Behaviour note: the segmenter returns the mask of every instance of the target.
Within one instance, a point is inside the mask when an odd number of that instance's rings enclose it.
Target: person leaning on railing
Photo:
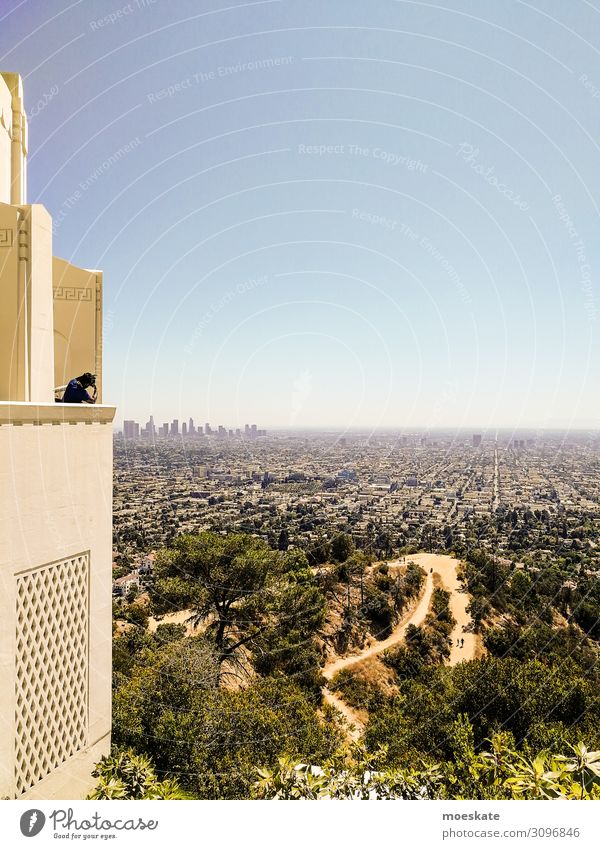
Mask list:
[[[97,395],[96,376],[90,373],[85,373],[80,376],[72,379],[67,385],[62,399],[62,403],[85,403],[92,404],[96,403]],[[87,390],[90,386],[94,389],[91,396]]]

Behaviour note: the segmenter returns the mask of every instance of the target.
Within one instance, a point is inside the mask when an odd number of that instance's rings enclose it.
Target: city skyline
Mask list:
[[[255,439],[266,435],[266,430],[258,428],[257,423],[245,424],[243,429],[239,427],[231,428],[218,424],[214,429],[208,421],[201,425],[195,423],[193,417],[183,421],[176,418],[158,425],[154,421],[154,416],[150,415],[149,419],[143,426],[134,419],[124,419],[122,430],[118,432],[126,439],[139,438],[154,438],[158,437],[171,438],[194,436],[241,437],[248,439]]]
[[[439,435],[454,434],[484,441],[495,439],[507,434],[560,434],[580,436],[584,433],[595,439],[600,438],[600,427],[557,427],[521,426],[507,425],[503,426],[483,425],[479,422],[457,426],[442,424],[432,427],[422,424],[411,425],[393,424],[376,427],[357,424],[349,427],[338,423],[310,425],[266,424],[270,434],[279,432],[300,433],[316,433],[363,434],[370,433],[377,434],[420,435],[426,434]],[[195,427],[206,432],[206,426],[211,423],[204,421],[201,426],[197,424],[203,416],[184,417],[158,416],[150,414],[146,426],[152,419],[157,431],[167,423],[170,427],[173,422],[189,426],[189,422],[194,422]],[[124,417],[115,423],[115,429],[122,430],[125,422],[132,421],[140,426],[140,431],[145,425],[141,423],[147,416],[141,415],[139,422],[136,418],[130,419]],[[241,425],[236,423],[232,427],[228,424],[225,430],[241,431],[245,428],[256,426],[255,423]],[[223,427],[222,422],[216,419],[217,424],[211,433],[216,433],[219,427]]]

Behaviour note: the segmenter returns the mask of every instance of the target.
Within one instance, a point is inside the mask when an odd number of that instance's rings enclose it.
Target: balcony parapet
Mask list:
[[[2,401],[0,405],[0,426],[7,425],[13,425],[76,424],[80,423],[89,424],[109,424],[113,421],[117,407],[100,404],[92,405],[88,404],[36,403],[9,401]]]

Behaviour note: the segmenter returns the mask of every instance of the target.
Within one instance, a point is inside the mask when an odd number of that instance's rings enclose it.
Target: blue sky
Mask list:
[[[30,122],[29,201],[43,203],[55,218],[54,252],[84,266],[105,270],[105,400],[119,404],[118,418],[188,418],[236,426],[255,420],[260,426],[479,427],[599,427],[598,390],[600,143],[600,8],[586,0],[530,2],[287,0],[248,3],[151,0],[2,1],[0,16],[1,67],[22,73]]]

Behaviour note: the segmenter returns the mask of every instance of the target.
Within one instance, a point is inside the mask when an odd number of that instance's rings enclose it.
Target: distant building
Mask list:
[[[178,419],[174,419],[171,424],[164,422],[158,429],[151,414],[147,423],[141,429],[139,424],[132,420],[124,420],[123,435],[125,439],[132,439],[141,436],[145,438],[165,437],[216,435],[222,438],[233,438],[242,436],[240,428],[233,429],[221,424],[214,430],[207,421],[204,426],[195,426],[193,418],[190,417],[188,421],[180,423]],[[266,430],[258,428],[256,424],[246,425],[243,434],[249,439],[254,439],[266,436]]]
[[[139,437],[140,433],[140,427],[138,423],[132,420],[125,420],[123,428],[123,435],[125,439],[133,439]]]
[[[132,587],[139,587],[139,575],[135,572],[130,572],[130,573],[118,579],[113,582],[113,586],[125,592]]]
[[[154,438],[156,435],[156,431],[153,416],[151,415],[148,422],[146,424],[145,429],[145,435],[149,438]]]
[[[482,435],[480,434],[473,434],[472,439],[472,446],[476,448],[480,446],[482,442]]]

